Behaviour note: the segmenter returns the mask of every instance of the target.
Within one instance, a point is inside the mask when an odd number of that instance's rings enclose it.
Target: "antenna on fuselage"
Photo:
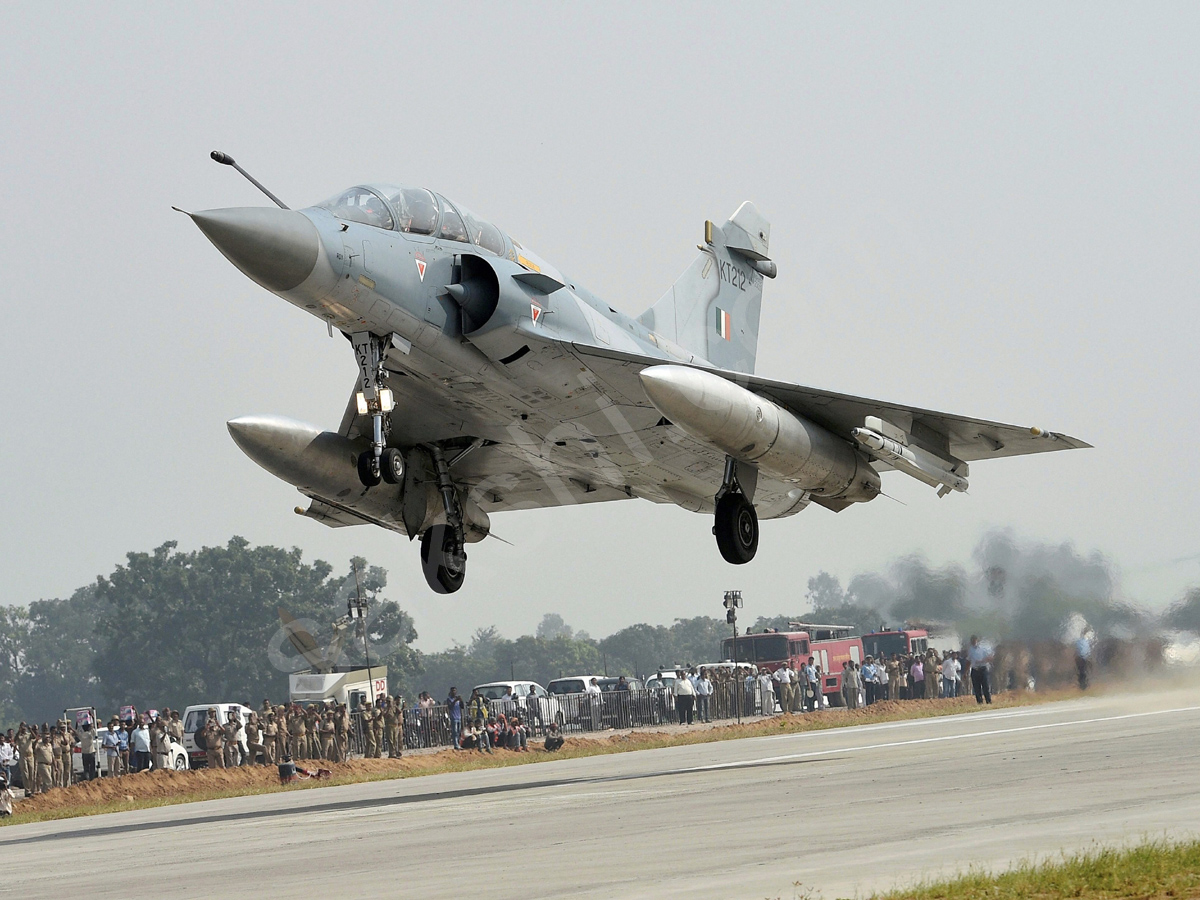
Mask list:
[[[282,201],[252,176],[235,161],[234,158],[220,151],[214,150],[210,155],[213,160],[223,165],[231,166],[235,169],[276,204],[281,208],[286,210],[289,209]]]

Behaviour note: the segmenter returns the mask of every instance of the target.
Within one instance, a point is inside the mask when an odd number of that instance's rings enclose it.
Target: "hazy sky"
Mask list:
[[[17,603],[66,594],[139,551],[175,538],[185,550],[243,535],[343,565],[355,553],[391,570],[390,596],[412,611],[427,650],[493,623],[510,636],[532,629],[546,610],[598,635],[630,623],[718,612],[722,588],[743,588],[749,614],[802,610],[805,581],[822,567],[846,578],[916,550],[938,563],[964,559],[990,526],[1112,555],[1130,596],[1160,606],[1200,579],[1197,542],[1198,369],[1200,7],[1190,4],[736,5],[689,5],[685,16],[639,4],[209,4],[8,7],[0,56],[2,334],[0,599]],[[234,172],[207,159],[214,147],[228,152],[294,208],[312,204],[358,182],[397,181],[429,186],[492,220],[620,309],[635,315],[654,302],[692,260],[705,217],[721,221],[748,198],[770,219],[779,278],[766,284],[758,372],[768,377],[1076,434],[1098,449],[973,465],[970,494],[945,497],[897,473],[885,477],[886,498],[835,515],[819,508],[764,526],[757,560],[739,569],[721,562],[706,517],[640,501],[494,516],[495,540],[472,546],[466,588],[450,598],[431,594],[420,575],[416,544],[371,527],[332,530],[291,513],[301,496],[240,454],[223,423],[236,415],[272,411],[336,430],[356,373],[349,347],[313,319],[245,279],[171,204],[193,209],[268,203]]]

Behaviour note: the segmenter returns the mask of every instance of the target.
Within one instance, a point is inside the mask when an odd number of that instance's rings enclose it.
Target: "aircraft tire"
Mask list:
[[[753,506],[741,492],[732,492],[726,494],[717,504],[715,516],[714,531],[722,557],[731,564],[739,565],[747,563],[753,559],[756,553],[759,539],[759,527],[756,512]]]
[[[456,592],[462,585],[465,579],[466,553],[457,547],[452,530],[446,525],[434,525],[421,535],[421,557],[423,573],[430,588],[440,594],[448,594]]]
[[[404,479],[404,458],[400,450],[388,447],[384,449],[380,461],[380,467],[382,479],[389,484],[402,484]]]
[[[363,486],[368,488],[376,486],[380,483],[380,475],[376,474],[372,471],[373,453],[368,450],[359,455],[357,463],[358,476]]]

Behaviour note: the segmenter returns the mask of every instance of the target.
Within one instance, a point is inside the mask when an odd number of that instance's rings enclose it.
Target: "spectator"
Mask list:
[[[513,716],[509,724],[508,747],[515,752],[528,752],[528,731],[519,716]]]
[[[548,727],[547,733],[543,744],[545,751],[554,752],[562,748],[564,743],[564,739],[560,732],[556,722],[552,722]]]
[[[876,702],[877,697],[876,692],[877,678],[872,656],[867,655],[860,671],[863,683],[863,689],[865,705],[869,706]]]
[[[992,703],[989,680],[989,670],[994,654],[990,646],[981,642],[977,635],[972,635],[967,652],[972,684],[976,699],[978,704]]]
[[[16,751],[21,769],[22,780],[27,797],[36,793],[36,765],[34,757],[36,734],[25,722],[20,722],[14,742],[16,747]]]
[[[11,738],[6,734],[0,741],[0,768],[2,768],[4,779],[10,783],[14,781],[16,772],[18,755],[17,750]]]
[[[853,661],[848,661],[843,671],[843,687],[845,694],[846,704],[849,709],[859,709],[859,696],[861,688],[861,677],[859,669]]]
[[[695,686],[696,692],[696,701],[698,705],[698,717],[702,723],[711,723],[710,703],[713,692],[713,686],[706,669],[702,667],[699,671]]]
[[[695,697],[695,689],[689,679],[684,676],[682,670],[677,670],[674,685],[675,702],[679,725],[693,725],[693,717]]]
[[[890,690],[891,674],[888,666],[882,655],[874,661],[877,681],[876,694],[877,701],[882,701],[890,699]]]
[[[97,763],[96,759],[97,747],[96,734],[92,726],[90,718],[84,720],[74,735],[75,742],[79,747],[85,780],[91,781],[97,777]]]
[[[911,690],[913,699],[920,699],[924,698],[925,680],[925,675],[923,661],[921,657],[917,655],[914,659],[909,669],[909,673],[912,686]]]
[[[1092,640],[1094,633],[1089,626],[1083,632],[1075,643],[1075,661],[1077,672],[1078,685],[1081,691],[1086,690],[1089,685],[1089,670],[1091,665],[1092,649]]]
[[[464,708],[462,698],[458,695],[457,688],[452,686],[445,704],[449,715],[452,741],[454,750],[461,750],[460,738]]]
[[[9,786],[11,781],[5,776],[0,779],[0,818],[12,816],[13,811],[13,795]]]
[[[820,678],[819,668],[815,664],[815,657],[810,656],[805,667],[806,693],[806,705],[809,711],[814,711],[822,706],[821,701]]]
[[[140,772],[149,769],[151,764],[151,740],[149,730],[146,723],[142,721],[132,730],[131,738],[132,763],[134,772]]]
[[[536,720],[538,729],[545,732],[545,721],[543,716],[542,705],[535,688],[531,684],[526,699],[526,704],[527,716],[532,730],[533,724]]]
[[[775,711],[775,696],[771,674],[764,669],[760,674],[758,678],[758,688],[760,696],[760,705],[761,715],[766,716],[774,715]]]
[[[478,688],[474,688],[469,699],[467,706],[467,717],[469,722],[473,722],[477,719],[486,719],[489,712],[489,705],[487,699],[483,697]]]

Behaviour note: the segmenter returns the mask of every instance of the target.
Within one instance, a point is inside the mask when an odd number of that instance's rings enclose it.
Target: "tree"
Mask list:
[[[565,623],[561,615],[554,613],[546,613],[537,627],[535,634],[539,638],[546,640],[553,640],[560,637],[572,638],[573,634],[573,629]]]
[[[1171,606],[1164,617],[1164,624],[1170,628],[1200,633],[1200,588],[1192,588],[1186,592],[1185,596]]]
[[[191,553],[178,553],[175,542],[167,542],[151,553],[128,553],[127,563],[97,583],[97,598],[104,603],[95,627],[102,644],[95,656],[95,671],[100,677],[102,704],[108,713],[125,702],[140,706],[252,699],[257,696],[282,697],[287,696],[287,658],[276,655],[268,662],[268,650],[287,644],[277,617],[281,607],[302,621],[328,624],[343,615],[353,575],[330,579],[331,567],[323,561],[304,564],[299,549],[285,550],[271,546],[250,547],[245,538],[233,537],[225,547],[206,547]],[[401,681],[415,670],[415,659],[407,645],[416,636],[410,618],[393,604],[377,598],[387,580],[385,571],[362,564],[359,569],[365,592],[374,600],[367,626],[371,639],[388,647],[378,662],[398,666],[394,678]],[[358,651],[347,642],[347,655],[353,662]]]
[[[28,720],[42,722],[60,717],[64,709],[99,704],[102,700],[101,686],[93,664],[100,643],[95,629],[97,617],[103,614],[104,604],[97,598],[97,585],[77,589],[69,599],[38,600],[30,604],[26,615],[20,671],[11,696]]]
[[[815,576],[808,578],[806,598],[813,608],[831,608],[839,606],[846,601],[846,595],[842,588],[838,578],[823,570]]]

